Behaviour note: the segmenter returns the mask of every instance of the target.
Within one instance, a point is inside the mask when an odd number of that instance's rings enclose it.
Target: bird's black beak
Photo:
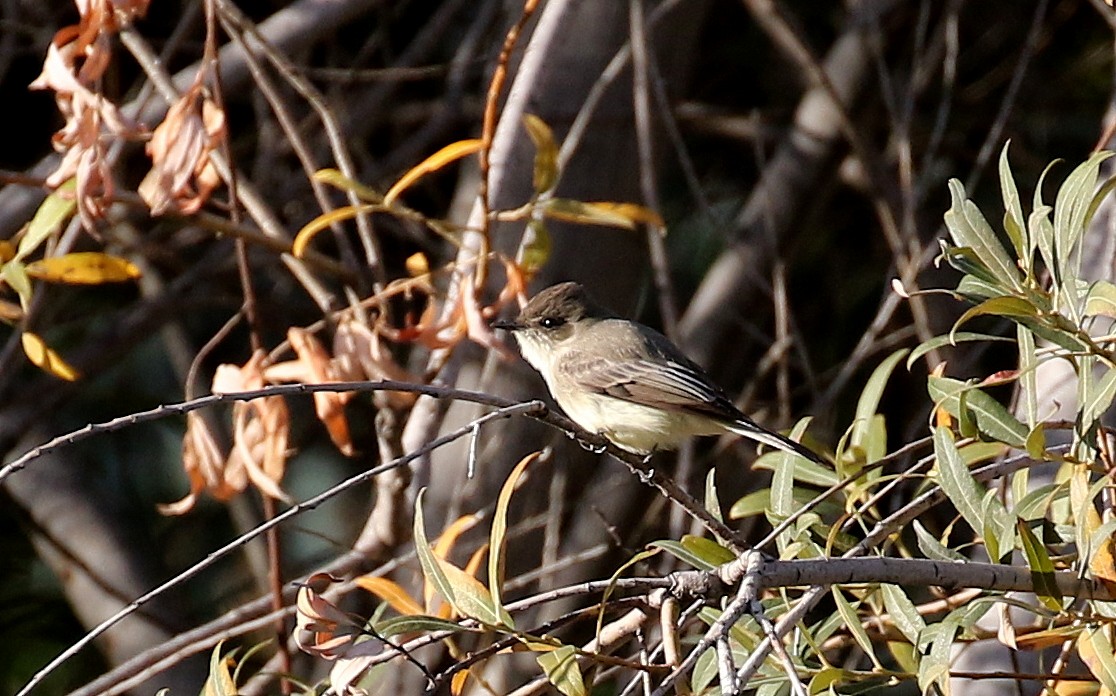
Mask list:
[[[498,319],[491,323],[491,328],[506,330],[512,332],[524,328],[520,322],[512,319]]]

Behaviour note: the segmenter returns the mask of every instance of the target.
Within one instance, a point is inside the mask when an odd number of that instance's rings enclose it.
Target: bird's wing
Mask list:
[[[663,409],[699,413],[728,420],[735,420],[740,414],[722,392],[691,364],[670,360],[660,362],[637,358],[619,359],[606,359],[580,351],[567,351],[555,367],[562,377],[587,390],[631,402]]]

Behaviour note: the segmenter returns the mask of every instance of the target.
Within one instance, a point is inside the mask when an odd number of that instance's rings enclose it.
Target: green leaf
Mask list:
[[[1029,433],[1028,429],[1000,403],[981,390],[960,381],[944,377],[930,376],[927,383],[929,393],[934,402],[956,418],[960,419],[960,410],[961,402],[959,396],[962,391],[967,392],[965,405],[971,410],[980,432],[994,440],[1018,448],[1022,448]]]
[[[964,188],[958,180],[952,179],[948,183],[951,196],[951,206],[944,216],[946,224],[957,246],[972,248],[980,260],[992,273],[997,280],[1006,286],[1016,290],[1021,287],[1019,270],[990,226],[975,204],[966,198]]]
[[[566,696],[584,696],[587,692],[577,660],[577,650],[572,646],[563,646],[552,651],[540,654],[536,660],[544,672],[549,682],[560,692]]]
[[[533,186],[536,193],[541,194],[551,190],[557,182],[559,173],[557,165],[558,155],[558,148],[550,128],[543,119],[533,114],[524,114],[523,119],[526,130],[536,149],[533,177]]]
[[[936,685],[944,696],[950,696],[949,671],[952,644],[964,617],[964,609],[958,609],[950,613],[940,622],[926,627],[920,637],[920,644],[929,643],[929,649],[919,666],[918,683],[923,693],[928,693],[932,684]]]
[[[854,608],[845,597],[839,586],[833,586],[831,590],[838,612],[847,628],[856,642],[877,668],[883,670],[882,666],[875,654],[874,647],[863,626],[862,622]]]
[[[926,340],[913,349],[907,359],[906,366],[909,371],[917,360],[933,350],[966,342],[1012,342],[1011,338],[988,334],[969,332],[956,332],[950,335],[942,335]]]
[[[880,400],[884,390],[895,368],[907,353],[908,349],[901,349],[894,352],[882,361],[873,371],[862,390],[856,407],[850,440],[851,446],[864,448],[864,443],[869,431],[869,422],[872,417],[877,414]],[[875,459],[868,459],[867,463],[872,463]]]
[[[1063,283],[1067,283],[1075,274],[1069,265],[1072,252],[1085,229],[1088,214],[1096,186],[1097,174],[1102,163],[1115,153],[1108,151],[1099,151],[1073,170],[1059,189],[1055,202],[1053,223],[1056,255],[1060,266],[1056,275]]]
[[[500,491],[494,511],[489,543],[488,573],[489,577],[489,588],[492,604],[498,613],[503,611],[500,589],[503,583],[507,522],[507,516],[511,498],[520,478],[527,467],[541,456],[542,452],[533,452],[522,458],[507,477]]]
[[[978,303],[986,299],[1001,296],[1004,289],[998,285],[981,279],[972,275],[965,275],[957,285],[956,292],[962,298],[974,304]],[[962,332],[954,332],[959,334]]]
[[[1108,410],[1116,396],[1116,369],[1109,368],[1100,379],[1094,382],[1090,380],[1082,384],[1085,393],[1080,413],[1080,430],[1083,435],[1091,435],[1096,423]],[[1095,440],[1088,444],[1092,447],[1096,445]]]
[[[681,540],[682,546],[705,562],[717,567],[735,560],[736,556],[731,550],[710,539],[693,535],[684,535]]]
[[[505,626],[510,627],[514,625],[510,616],[502,607],[496,607],[490,594],[480,582],[451,563],[440,558],[435,554],[427,540],[423,523],[422,500],[425,488],[417,496],[414,526],[414,541],[417,555],[425,577],[442,597],[460,614],[491,626]]]
[[[745,495],[735,502],[730,509],[729,514],[730,519],[736,520],[766,513],[770,508],[770,491],[767,487]],[[798,486],[793,492],[794,502],[797,509],[801,509],[807,504],[813,501],[817,494],[813,491]],[[815,507],[824,517],[830,514],[840,514],[844,511],[840,506],[831,501],[824,501]]]
[[[1085,299],[1084,306],[1084,316],[1104,316],[1116,319],[1116,285],[1106,280],[1098,280],[1091,285]]]
[[[21,261],[32,253],[52,235],[73,215],[76,209],[76,200],[74,196],[76,184],[74,179],[70,179],[48,196],[39,207],[20,240],[14,260]]]
[[[1045,548],[1024,520],[1017,519],[1016,527],[1021,539],[1023,550],[1030,568],[1035,593],[1043,604],[1052,611],[1060,613],[1062,609],[1062,601],[1054,575],[1054,566]]]
[[[1036,349],[1034,335],[1022,325],[1016,325],[1019,360],[1019,379],[1020,401],[1022,403],[1027,425],[1033,430],[1038,420],[1037,377],[1037,359],[1035,353]]]
[[[32,293],[32,285],[23,263],[14,259],[0,267],[0,276],[19,296],[21,305],[25,312],[29,309]]]
[[[1039,309],[1029,301],[1019,297],[1011,296],[1000,296],[985,300],[968,310],[954,323],[953,331],[970,320],[978,316],[989,315],[1010,318],[1022,318],[1033,319],[1039,316]]]
[[[1010,140],[1003,147],[999,160],[999,174],[1004,207],[1004,229],[1012,243],[1017,257],[1024,262],[1024,267],[1029,269],[1031,262],[1025,228],[1025,221],[1020,201],[1018,189],[1011,170],[1008,155]]]
[[[933,433],[937,477],[943,491],[972,529],[980,533],[984,533],[985,525],[984,497],[987,490],[974,479],[957,449],[951,432],[946,427],[936,427]],[[998,501],[1003,516],[1006,512]]]
[[[770,510],[776,519],[785,519],[795,512],[796,508],[793,497],[795,473],[800,457],[783,457],[780,466],[774,466],[770,488]],[[781,555],[794,538],[793,531],[789,527],[778,534],[776,541],[778,549]]]
[[[917,643],[920,634],[926,627],[925,621],[902,588],[896,585],[884,583],[879,586],[885,607],[897,629],[913,644]]]
[[[549,259],[552,249],[551,237],[544,220],[538,219],[533,219],[528,221],[524,240],[519,259],[520,266],[526,274],[531,275],[543,267]]]
[[[456,633],[468,630],[457,623],[436,617],[424,615],[408,615],[391,617],[374,624],[375,631],[381,636],[386,637],[415,632],[425,632],[429,633],[447,631]]]
[[[698,569],[707,571],[715,569],[719,564],[708,560],[681,543],[673,540],[659,540],[650,543],[649,546],[666,551],[680,560]]]
[[[918,520],[914,520],[913,524],[919,548],[923,555],[932,560],[964,562],[970,560],[962,554],[948,547],[927,531]]]

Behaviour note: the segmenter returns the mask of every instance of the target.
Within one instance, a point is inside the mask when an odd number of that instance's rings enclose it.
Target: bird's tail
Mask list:
[[[727,429],[734,433],[788,453],[798,455],[816,463],[825,464],[821,457],[801,444],[782,435],[766,429],[750,420],[742,418],[730,423],[726,424]]]

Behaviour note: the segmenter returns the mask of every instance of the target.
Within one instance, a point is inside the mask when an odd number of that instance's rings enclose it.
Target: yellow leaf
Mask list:
[[[383,599],[394,609],[402,615],[424,615],[424,610],[400,585],[389,579],[381,577],[366,575],[355,579],[355,584]]]
[[[329,168],[320,170],[314,173],[313,178],[341,190],[355,194],[360,199],[368,203],[381,204],[384,198],[373,189],[349,178],[336,169]]]
[[[378,205],[369,204],[360,206],[344,206],[318,216],[305,225],[298,233],[292,245],[291,254],[297,258],[302,258],[306,248],[313,237],[321,231],[336,222],[340,222],[350,219],[363,212],[378,209]]]
[[[80,376],[78,372],[68,364],[36,334],[24,331],[21,337],[23,348],[30,361],[41,369],[66,381],[75,381]]]
[[[388,191],[383,200],[384,206],[391,206],[398,196],[420,178],[441,168],[459,159],[477,152],[483,147],[483,141],[479,139],[469,139],[455,142],[444,147],[404,174]]]
[[[429,274],[430,270],[429,263],[424,253],[420,252],[416,252],[407,258],[405,262],[405,266],[407,271],[410,276],[415,277],[423,276]]]
[[[6,263],[15,257],[16,251],[15,247],[9,240],[0,240],[0,264]]]
[[[533,185],[535,191],[541,194],[553,188],[557,182],[559,173],[557,168],[558,148],[550,128],[543,119],[533,114],[525,114],[523,120],[528,133],[536,148],[536,153],[534,162]]]
[[[454,674],[451,680],[451,694],[454,696],[458,696],[463,693],[467,680],[470,675],[469,669],[464,669]]]
[[[47,258],[27,264],[26,269],[29,276],[49,282],[72,284],[97,284],[132,280],[142,276],[139,268],[125,259],[98,252],[76,252]]]
[[[584,202],[570,199],[554,198],[546,202],[544,212],[546,216],[570,222],[618,227],[631,230],[635,229],[638,222],[663,228],[664,224],[661,218],[653,211],[640,205],[629,203],[599,202]]]

